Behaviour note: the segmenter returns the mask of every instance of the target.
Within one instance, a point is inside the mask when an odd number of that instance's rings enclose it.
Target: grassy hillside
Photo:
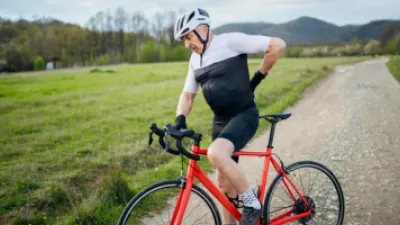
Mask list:
[[[400,56],[390,56],[390,60],[387,64],[388,67],[393,76],[400,82]]]
[[[0,224],[114,224],[126,203],[134,194],[145,186],[161,179],[175,178],[180,174],[178,159],[164,153],[156,143],[146,150],[149,123],[154,122],[160,125],[173,122],[177,103],[184,81],[188,63],[162,63],[112,67],[101,70],[70,70],[55,72],[29,73],[0,77],[0,160]],[[339,64],[356,62],[366,58],[314,58],[310,59],[281,59],[269,76],[256,91],[256,99],[261,113],[272,113],[281,111],[288,105],[296,101],[306,87],[318,78],[323,76]],[[188,119],[189,126],[204,134],[202,147],[206,147],[210,143],[211,121],[212,115],[202,96],[200,91],[191,114]],[[249,64],[251,75],[258,66],[261,60],[251,60]],[[261,122],[259,132],[266,127],[267,123]],[[201,164],[209,166],[204,157]]]

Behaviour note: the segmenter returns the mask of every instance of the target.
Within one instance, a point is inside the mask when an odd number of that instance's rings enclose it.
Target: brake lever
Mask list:
[[[148,145],[147,144],[146,149],[150,148],[149,147],[153,142],[153,136],[152,138],[153,133],[152,130],[149,134],[149,138]]]
[[[163,150],[167,151],[170,147],[170,143],[168,137],[170,135],[166,135],[165,138],[165,149]]]

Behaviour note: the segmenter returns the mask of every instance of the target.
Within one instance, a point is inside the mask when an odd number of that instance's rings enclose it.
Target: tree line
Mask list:
[[[14,72],[36,70],[41,70],[45,68],[48,61],[55,61],[57,68],[63,68],[124,63],[139,63],[177,61],[188,60],[190,53],[181,43],[175,41],[173,37],[173,28],[176,17],[183,11],[168,11],[158,12],[151,18],[147,18],[143,13],[138,11],[129,13],[120,7],[115,10],[100,11],[91,17],[83,27],[50,18],[36,18],[31,21],[20,19],[16,21],[0,18],[0,72]],[[379,40],[359,40],[355,38],[352,42],[338,45],[317,45],[305,46],[297,45],[289,46],[285,53],[285,57],[319,57],[326,56],[361,55],[400,54],[400,33],[395,27],[387,27]]]
[[[84,66],[123,63],[138,63],[188,60],[190,52],[173,39],[173,28],[174,22],[179,12],[171,11],[158,12],[151,18],[146,18],[142,12],[135,12],[129,13],[120,7],[115,10],[100,11],[90,18],[84,27],[60,21],[50,18],[37,18],[31,21],[20,19],[16,21],[0,18],[0,71],[14,72],[38,69],[43,69],[47,61],[56,61],[56,68],[65,68],[77,66]]]
[[[351,56],[370,55],[374,56],[379,55],[391,55],[400,54],[400,32],[394,32],[386,41],[372,39],[370,40],[359,40],[358,38],[354,38],[351,42],[333,45],[334,44],[294,45],[288,48],[284,53],[286,57],[322,57],[345,56]]]

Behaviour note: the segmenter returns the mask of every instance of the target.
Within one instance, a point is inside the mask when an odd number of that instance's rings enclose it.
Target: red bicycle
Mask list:
[[[209,191],[216,201],[220,202],[238,221],[240,220],[242,203],[238,198],[234,199],[228,197],[220,191],[217,187],[206,175],[197,164],[201,154],[206,156],[207,150],[199,148],[202,135],[191,130],[179,131],[175,129],[169,124],[165,125],[163,130],[157,128],[156,124],[151,124],[149,144],[153,141],[152,136],[153,132],[159,136],[159,142],[167,152],[177,155],[181,154],[190,158],[186,176],[181,175],[177,180],[170,180],[157,183],[143,190],[133,197],[123,211],[119,219],[118,225],[133,224],[164,224],[174,225],[189,224],[222,224],[219,212],[213,200],[205,190]],[[260,152],[243,151],[235,153],[236,156],[265,157],[263,172],[261,176],[261,182],[257,191],[258,198],[263,204],[263,215],[258,224],[278,225],[285,224],[333,224],[338,225],[343,223],[344,212],[345,208],[343,193],[340,183],[332,172],[325,166],[319,163],[310,161],[304,161],[285,166],[281,159],[272,152],[275,127],[279,121],[289,118],[292,114],[270,114],[259,116],[271,122],[270,135],[266,151]],[[278,174],[265,194],[269,168],[271,163]],[[185,137],[193,139],[194,144],[190,153],[183,147],[182,141]],[[172,149],[170,144],[169,137],[173,137],[178,150]],[[194,184],[194,177],[205,187]],[[277,157],[279,161],[273,157]]]

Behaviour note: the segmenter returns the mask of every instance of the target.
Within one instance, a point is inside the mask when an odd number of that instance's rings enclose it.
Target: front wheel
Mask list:
[[[343,222],[345,208],[343,192],[339,182],[332,172],[326,167],[319,163],[308,161],[294,163],[287,167],[288,177],[304,197],[312,209],[312,214],[294,221],[287,224],[316,224],[341,225]],[[286,178],[280,173],[272,183],[267,193],[264,204],[264,212],[265,224],[273,222],[279,218],[298,215],[308,211],[308,208],[291,186]],[[286,188],[290,186],[290,191]]]
[[[173,214],[175,206],[181,190],[181,180],[170,180],[154,184],[140,192],[130,201],[124,210],[119,220],[118,225],[159,225],[170,224],[170,220]],[[220,215],[217,208],[209,195],[197,186],[193,184],[192,190],[190,196],[181,225],[192,225],[196,224],[206,225],[213,224],[220,225],[221,223]]]

